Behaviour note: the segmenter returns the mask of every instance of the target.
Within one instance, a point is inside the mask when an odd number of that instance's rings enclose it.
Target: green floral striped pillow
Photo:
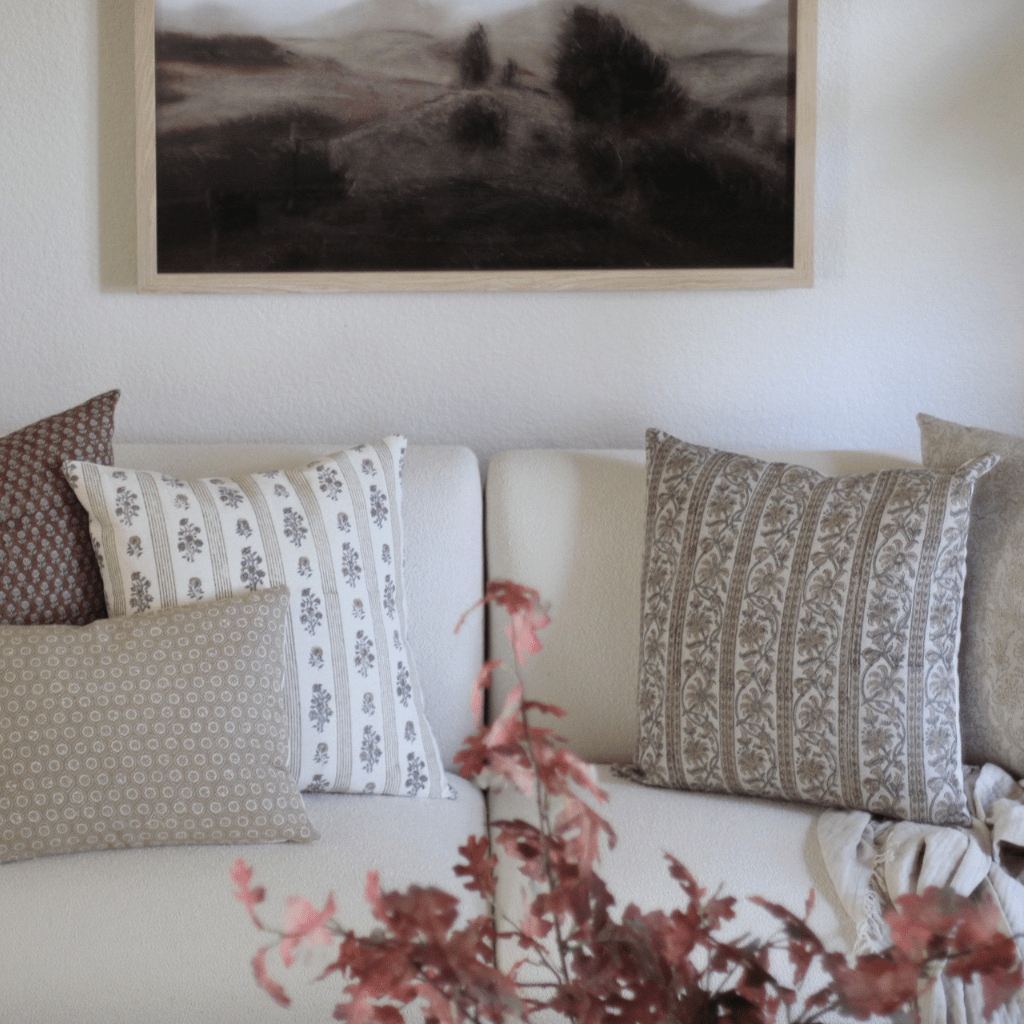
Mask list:
[[[108,609],[114,617],[287,585],[292,595],[284,680],[292,773],[305,792],[353,792],[440,797],[449,795],[438,750],[425,716],[406,637],[401,480],[406,440],[396,436],[336,453],[304,467],[225,478],[182,480],[163,474],[69,461],[65,474],[89,514],[91,536],[102,573]]]
[[[642,640],[639,694],[640,727],[633,774],[651,785],[752,795],[866,810],[893,817],[949,825],[968,823],[962,773],[958,707],[957,655],[970,505],[974,483],[998,461],[991,454],[952,471],[910,468],[833,479],[801,466],[771,463],[686,443],[654,430],[647,435],[647,514],[642,586]]]

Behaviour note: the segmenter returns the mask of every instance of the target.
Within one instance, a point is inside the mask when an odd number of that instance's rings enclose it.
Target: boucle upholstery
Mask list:
[[[254,981],[249,959],[270,939],[255,928],[234,896],[229,873],[235,859],[242,855],[254,870],[253,884],[267,886],[267,901],[259,908],[269,926],[283,927],[286,898],[299,894],[320,908],[333,890],[340,919],[366,931],[374,924],[362,896],[368,869],[380,869],[382,887],[399,889],[410,883],[441,885],[451,890],[458,884],[450,869],[467,834],[485,830],[484,799],[469,783],[450,775],[447,780],[459,790],[457,800],[425,801],[343,794],[305,794],[306,811],[322,839],[308,844],[156,848],[148,850],[115,850],[3,864],[0,916],[7,924],[0,932],[0,1019],[11,1024],[275,1024],[290,1021],[328,1021],[340,991],[336,981],[312,981],[326,964],[323,955],[285,970],[275,956],[268,957],[268,969],[294,1002],[286,1013]],[[467,909],[479,914],[483,905],[468,894]]]
[[[341,794],[305,795],[309,817],[322,837],[293,856],[298,844],[112,850],[41,858],[0,865],[0,963],[0,1020],[28,1024],[176,1024],[186,1021],[246,1024],[329,1019],[340,990],[334,983],[312,984],[324,960],[297,964],[287,972],[272,955],[267,967],[294,1000],[288,1013],[255,984],[249,960],[269,938],[257,931],[233,895],[230,867],[242,855],[254,869],[253,884],[267,886],[267,925],[283,926],[287,897],[302,895],[321,908],[333,889],[340,919],[364,930],[373,924],[363,896],[367,870],[379,868],[382,887],[401,888],[413,882],[462,890],[451,869],[468,834],[485,834],[487,809],[477,788],[449,773],[458,799],[429,801]],[[410,445],[407,455],[404,498],[410,646],[414,649],[427,710],[447,766],[471,725],[469,690],[484,655],[481,620],[455,634],[457,619],[480,595],[483,581],[481,484],[477,460],[469,449]],[[227,475],[304,463],[345,446],[335,445],[115,445],[114,461],[130,468],[151,468],[182,476]],[[480,913],[483,905],[467,893],[466,912]]]
[[[319,907],[333,890],[341,921],[363,930],[372,924],[362,895],[367,868],[379,868],[383,887],[394,888],[413,882],[463,891],[451,872],[460,844],[517,803],[510,795],[486,798],[470,784],[450,774],[458,800],[429,802],[338,794],[306,795],[309,817],[324,838],[307,845],[116,850],[4,864],[0,915],[10,925],[0,932],[0,1019],[41,1024],[176,1024],[184,1019],[231,1024],[328,1019],[340,990],[334,983],[306,984],[324,964],[314,958],[285,971],[273,957],[267,967],[295,1001],[285,1012],[254,984],[249,958],[269,939],[256,930],[232,894],[230,867],[241,852],[254,869],[253,884],[268,887],[268,902],[261,908],[268,924],[280,925],[288,896],[303,895]],[[561,703],[570,713],[562,725],[585,756],[601,761],[629,761],[634,745],[644,484],[643,452],[545,452],[500,454],[490,465],[487,518],[489,575],[535,586],[552,605],[553,622],[542,638],[546,649],[525,667],[533,697]],[[821,863],[812,829],[818,811],[782,802],[641,788],[599,770],[612,799],[606,810],[621,839],[601,868],[621,908],[632,899],[644,906],[675,905],[677,890],[665,871],[662,853],[669,850],[688,865],[703,885],[742,897],[758,892],[800,911],[812,885],[818,896],[812,921],[832,948],[850,948],[852,939]],[[480,596],[484,579],[482,502],[478,464],[468,449],[409,446],[405,498],[409,639],[416,655],[428,713],[447,766],[471,725],[468,693],[483,656],[484,617],[476,613],[456,636],[452,626]],[[294,446],[114,446],[116,463],[188,476],[230,474],[310,461],[344,444]],[[803,461],[825,472],[857,471],[915,461],[877,454],[778,453],[785,461]],[[509,658],[502,615],[493,613],[494,656]],[[518,878],[501,879],[501,907],[517,908]],[[762,912],[744,903],[738,927],[764,927]],[[465,910],[475,914],[481,905],[469,899]]]

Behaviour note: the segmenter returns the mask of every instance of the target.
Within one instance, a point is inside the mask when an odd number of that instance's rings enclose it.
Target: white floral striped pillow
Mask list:
[[[336,453],[302,468],[189,481],[154,472],[128,470],[82,462],[65,463],[66,476],[89,514],[91,537],[100,564],[109,614],[114,617],[287,585],[291,593],[291,622],[284,675],[292,774],[305,791],[382,793],[437,797],[450,795],[436,744],[425,715],[407,644],[402,551],[401,480],[406,440],[397,436]]]

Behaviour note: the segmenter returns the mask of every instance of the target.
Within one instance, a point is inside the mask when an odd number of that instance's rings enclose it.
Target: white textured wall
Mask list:
[[[533,446],[640,446],[645,425],[658,425],[703,442],[735,447],[915,447],[917,410],[1024,434],[1024,3],[1010,0],[820,0],[815,288],[767,292],[394,295],[141,296],[134,293],[133,0],[0,0],[0,433],[116,385],[124,389],[117,422],[121,441],[350,441],[398,429],[423,442],[467,442],[485,458],[500,448]]]

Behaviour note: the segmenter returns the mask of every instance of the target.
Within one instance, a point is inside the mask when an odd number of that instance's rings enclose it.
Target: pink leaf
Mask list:
[[[386,921],[386,909],[383,905],[380,890],[380,880],[379,873],[375,870],[370,870],[367,874],[367,882],[364,892],[366,900],[370,905],[375,917],[381,921]]]
[[[491,684],[491,678],[494,671],[503,663],[499,660],[492,660],[484,663],[479,672],[473,684],[471,699],[471,706],[474,724],[478,726],[482,722],[483,717],[484,692]]]
[[[291,1001],[280,984],[271,979],[266,968],[266,954],[269,947],[264,947],[253,957],[251,962],[258,985],[262,988],[280,1005],[284,1007],[290,1006]]]
[[[524,690],[522,682],[518,682],[509,692],[499,715],[487,733],[487,741],[489,745],[495,746],[518,740],[522,732],[522,724],[520,718],[520,711]]]
[[[234,864],[231,870],[230,875],[238,890],[234,894],[235,898],[243,904],[257,928],[263,931],[264,927],[254,912],[254,907],[265,900],[265,887],[250,888],[250,884],[253,876],[253,871],[241,857]]]
[[[522,665],[526,664],[528,654],[534,654],[543,650],[536,631],[544,627],[551,621],[546,615],[524,614],[515,616],[506,627],[506,634],[512,644],[517,661]]]
[[[906,957],[900,950],[890,950],[882,954],[867,954],[860,957],[852,967],[843,962],[826,963],[832,973],[835,992],[842,1008],[854,1016],[863,1020],[872,1015],[890,1015],[917,998],[920,983],[925,980],[918,963]]]
[[[521,894],[522,906],[519,927],[519,945],[524,948],[531,948],[536,945],[536,941],[545,938],[553,928],[553,921],[537,915],[532,908],[532,904],[524,890]]]
[[[497,857],[491,853],[488,838],[469,836],[465,845],[459,848],[459,852],[467,861],[466,865],[458,864],[453,869],[456,876],[467,876],[464,886],[467,890],[479,892],[486,897],[493,898],[496,892],[496,877]]]
[[[977,968],[980,974],[984,1001],[983,1013],[986,1019],[990,1018],[994,1011],[1006,1003],[1012,995],[1024,985],[1024,969],[1016,955],[1016,949],[1009,937],[1005,938],[1013,949],[1014,962],[1011,966],[1004,963],[999,965],[982,964]]]
[[[456,632],[460,629],[466,619],[477,607],[492,602],[504,607],[511,620],[506,632],[510,639],[518,662],[524,665],[527,654],[536,653],[542,649],[537,633],[551,622],[546,607],[542,605],[537,591],[510,581],[494,581],[487,585],[484,597],[470,608],[456,626]]]
[[[416,987],[417,993],[428,1005],[430,1010],[424,1014],[426,1020],[433,1020],[443,1024],[455,1024],[449,1001],[442,996],[434,985],[427,983],[418,983]]]
[[[567,799],[563,809],[557,817],[555,826],[556,832],[565,839],[565,852],[567,859],[575,862],[583,874],[592,874],[600,857],[600,845],[602,833],[608,839],[610,845],[614,843],[615,834],[610,824],[585,803],[574,799]]]
[[[536,759],[541,780],[553,795],[568,795],[572,792],[565,783],[571,782],[590,792],[601,803],[608,802],[608,795],[597,783],[595,768],[568,748],[555,748],[548,742],[539,743],[534,741]]]
[[[520,711],[523,689],[519,682],[508,695],[501,713],[490,726],[471,736],[455,758],[463,775],[484,780],[490,775],[508,780],[521,792],[528,795],[533,793],[536,780],[534,770],[521,744],[524,734]]]
[[[310,902],[300,897],[290,897],[287,903],[285,923],[285,936],[281,943],[281,957],[285,967],[290,967],[294,961],[294,952],[302,945],[309,947],[320,945],[330,945],[333,941],[331,933],[326,924],[334,914],[336,909],[333,893],[331,893],[322,912],[317,912]]]
[[[484,601],[492,601],[503,607],[510,616],[526,614],[536,609],[542,610],[539,594],[536,590],[508,580],[489,582],[486,591]]]
[[[349,1024],[369,1024],[376,1019],[375,1008],[371,1000],[366,994],[354,996],[348,1003],[336,1005],[333,1017],[337,1020],[345,1021]]]

